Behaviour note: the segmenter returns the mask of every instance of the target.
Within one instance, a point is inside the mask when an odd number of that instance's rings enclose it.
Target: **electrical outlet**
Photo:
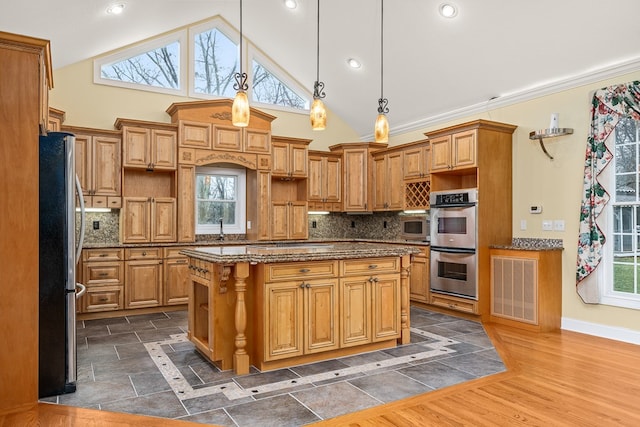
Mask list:
[[[351,221],[351,228],[355,228],[355,221]]]
[[[386,230],[388,223],[387,225],[387,221],[383,221],[383,228],[385,228]]]
[[[553,222],[550,220],[543,220],[542,223],[542,230],[545,231],[552,231],[553,229]]]
[[[526,230],[527,228],[527,221],[525,219],[521,219],[520,224],[520,230]]]
[[[316,227],[317,229],[317,221],[313,220],[311,224],[311,227],[315,229]]]
[[[99,230],[100,226],[100,222],[98,221],[93,221],[93,229],[95,230]]]

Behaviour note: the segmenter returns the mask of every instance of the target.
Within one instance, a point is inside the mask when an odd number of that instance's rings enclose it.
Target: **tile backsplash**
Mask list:
[[[85,245],[90,244],[119,244],[119,210],[114,210],[110,212],[87,212],[86,216],[85,237],[84,241]],[[76,236],[79,236],[80,228],[80,213],[76,213]],[[94,229],[93,223],[97,221],[98,229]]]

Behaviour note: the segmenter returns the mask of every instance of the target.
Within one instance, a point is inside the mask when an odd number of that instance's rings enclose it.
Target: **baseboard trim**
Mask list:
[[[569,318],[563,317],[561,327],[562,329],[600,337],[633,344],[640,345],[640,331],[631,330],[627,328],[616,327],[598,324]]]

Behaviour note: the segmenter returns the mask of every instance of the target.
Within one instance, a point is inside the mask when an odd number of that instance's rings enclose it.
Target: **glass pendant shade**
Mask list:
[[[380,143],[384,143],[388,142],[389,126],[388,121],[385,114],[378,114],[375,124],[374,128],[374,132],[375,142]]]
[[[327,116],[325,107],[321,99],[314,99],[310,111],[310,117],[311,125],[313,130],[324,130],[326,127],[326,122]]]
[[[232,125],[239,127],[244,127],[248,126],[250,117],[250,109],[248,99],[246,92],[241,90],[237,92],[237,93],[232,106]]]

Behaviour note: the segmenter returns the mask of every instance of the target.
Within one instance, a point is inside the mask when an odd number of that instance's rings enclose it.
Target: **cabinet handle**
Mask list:
[[[99,277],[103,277],[108,276],[108,273],[104,272],[100,272],[102,273],[99,273]]]
[[[105,302],[109,300],[106,298],[101,298],[100,297],[99,302]]]
[[[303,282],[302,282],[299,287],[301,288],[301,289],[305,287],[305,283]]]
[[[185,259],[180,259],[175,261],[177,263],[185,263],[188,261]]]
[[[159,262],[160,265],[164,263],[163,262],[161,259]]]
[[[106,257],[109,255],[106,253],[102,253],[97,256],[101,257]]]
[[[378,266],[376,264],[372,264],[367,267],[370,269],[376,269]]]
[[[304,268],[302,269],[300,269],[299,272],[302,273],[307,273],[311,270],[310,269]]]

